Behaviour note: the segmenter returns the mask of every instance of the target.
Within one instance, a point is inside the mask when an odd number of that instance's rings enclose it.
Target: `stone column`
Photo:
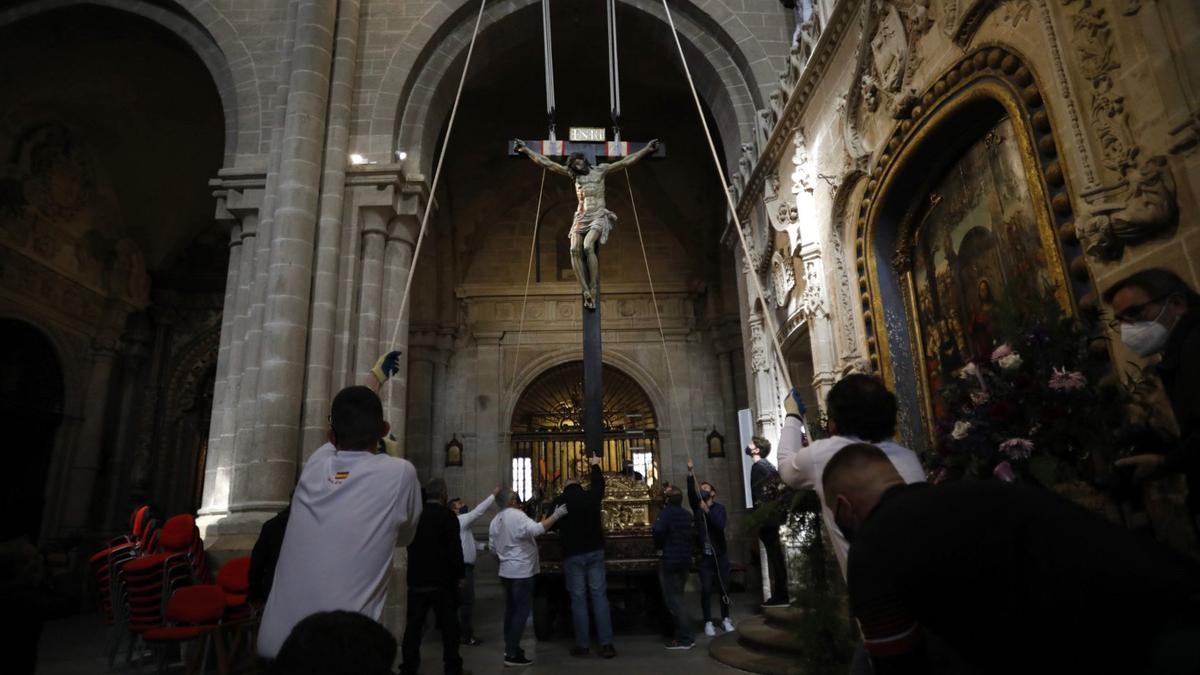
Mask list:
[[[105,331],[94,340],[92,347],[92,364],[84,401],[82,425],[69,469],[67,487],[63,493],[65,502],[62,513],[60,534],[81,533],[87,530],[93,523],[95,486],[98,473],[110,384],[117,352],[117,338],[113,332]]]
[[[440,468],[433,465],[433,446],[432,425],[434,377],[434,369],[433,356],[428,346],[415,346],[410,347],[407,385],[406,390],[407,405],[406,424],[406,455],[414,464],[423,480],[440,472]]]
[[[302,447],[307,454],[324,442],[327,432],[327,418],[333,393],[332,384],[336,304],[338,297],[337,271],[344,204],[345,180],[354,78],[356,71],[360,5],[358,0],[339,0],[338,5],[336,47],[333,66],[320,209],[309,336],[310,345],[305,386]]]
[[[412,300],[411,296],[402,317],[400,313],[406,284],[414,262],[414,252],[419,223],[413,213],[399,213],[389,224],[384,260],[383,295],[383,320],[379,331],[378,352],[400,350],[403,354],[399,364],[399,370],[380,391],[386,418],[391,422],[392,430],[397,439],[406,439],[406,400],[408,387],[409,351],[409,318],[411,314]]]
[[[295,42],[283,139],[267,287],[269,295],[264,317],[258,391],[258,416],[255,427],[255,443],[234,467],[234,511],[256,512],[261,519],[285,506],[295,481],[300,454],[300,417],[302,408],[318,197],[335,21],[334,0],[301,0],[297,9]]]
[[[804,268],[805,286],[801,300],[802,308],[808,324],[814,377],[812,384],[819,408],[823,410],[826,395],[837,378],[837,354],[833,323],[829,309],[831,305],[825,280],[824,266],[819,245],[815,242],[804,242],[801,247],[800,256]]]
[[[108,491],[109,501],[104,525],[108,533],[115,535],[127,531],[128,501],[132,485],[130,478],[132,474],[134,437],[140,420],[139,414],[143,409],[140,403],[142,389],[146,381],[138,377],[143,374],[149,351],[148,347],[151,337],[146,332],[138,331],[125,336],[121,372],[121,392],[114,455]]]
[[[388,214],[385,209],[375,207],[361,209],[362,233],[361,279],[359,286],[358,333],[354,365],[347,379],[348,385],[361,381],[361,376],[370,369],[378,355],[381,320],[382,316],[384,257],[386,243]]]
[[[477,344],[477,357],[474,405],[475,409],[474,449],[464,439],[465,450],[473,463],[475,470],[467,472],[463,494],[476,495],[485,493],[499,480],[506,485],[511,483],[510,448],[501,445],[501,432],[507,438],[507,421],[500,418],[501,383],[503,379],[500,341],[503,335],[498,332],[482,332],[474,334]]]

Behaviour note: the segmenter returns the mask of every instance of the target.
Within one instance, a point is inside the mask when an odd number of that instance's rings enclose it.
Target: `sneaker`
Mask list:
[[[461,644],[468,646],[477,646],[483,643],[479,638],[472,636],[461,639]]]
[[[574,657],[581,657],[588,656],[590,653],[589,647],[573,646],[570,651],[570,655]]]
[[[773,596],[766,601],[762,603],[761,607],[786,607],[790,605],[788,598],[778,598]]]
[[[735,626],[729,617],[725,617],[722,622],[723,628],[726,632],[731,632],[735,630]]]
[[[516,655],[514,656],[505,656],[503,661],[505,666],[526,666],[530,665],[534,662],[523,655]]]
[[[600,655],[602,658],[609,659],[614,658],[617,654],[615,649],[612,644],[601,645]]]
[[[716,629],[711,621],[706,621],[704,625],[704,632],[706,636],[713,637],[716,635]]]
[[[665,644],[665,648],[669,650],[688,650],[695,646],[695,641],[689,641],[671,640]]]

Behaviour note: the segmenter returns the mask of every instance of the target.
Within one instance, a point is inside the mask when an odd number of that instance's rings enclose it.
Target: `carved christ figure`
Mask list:
[[[570,177],[574,180],[578,204],[569,233],[571,264],[581,286],[585,308],[595,308],[598,297],[598,260],[595,246],[605,244],[617,216],[605,206],[605,176],[610,172],[630,166],[657,149],[659,144],[657,139],[651,141],[643,148],[610,164],[600,163],[593,167],[582,153],[572,153],[562,165],[534,151],[517,138],[514,148],[548,170]]]

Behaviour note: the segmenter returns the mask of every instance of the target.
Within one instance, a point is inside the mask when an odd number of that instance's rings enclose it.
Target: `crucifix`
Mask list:
[[[572,266],[582,289],[584,342],[584,416],[585,448],[590,455],[601,456],[603,444],[602,381],[598,248],[606,242],[617,216],[605,206],[605,178],[608,173],[625,169],[650,154],[665,156],[665,150],[656,139],[644,144],[617,141],[594,143],[565,142],[556,140],[530,141],[538,150],[517,138],[510,143],[510,155],[523,154],[547,170],[572,178],[575,185],[578,203],[569,233]],[[597,163],[598,158],[617,158],[612,163]],[[567,157],[562,164],[549,157]],[[599,129],[601,139],[604,129]]]

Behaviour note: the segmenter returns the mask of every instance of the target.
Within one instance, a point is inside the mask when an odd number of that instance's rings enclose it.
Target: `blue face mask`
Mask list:
[[[713,495],[708,491],[702,490],[699,493],[700,499],[703,501],[708,501]]]

